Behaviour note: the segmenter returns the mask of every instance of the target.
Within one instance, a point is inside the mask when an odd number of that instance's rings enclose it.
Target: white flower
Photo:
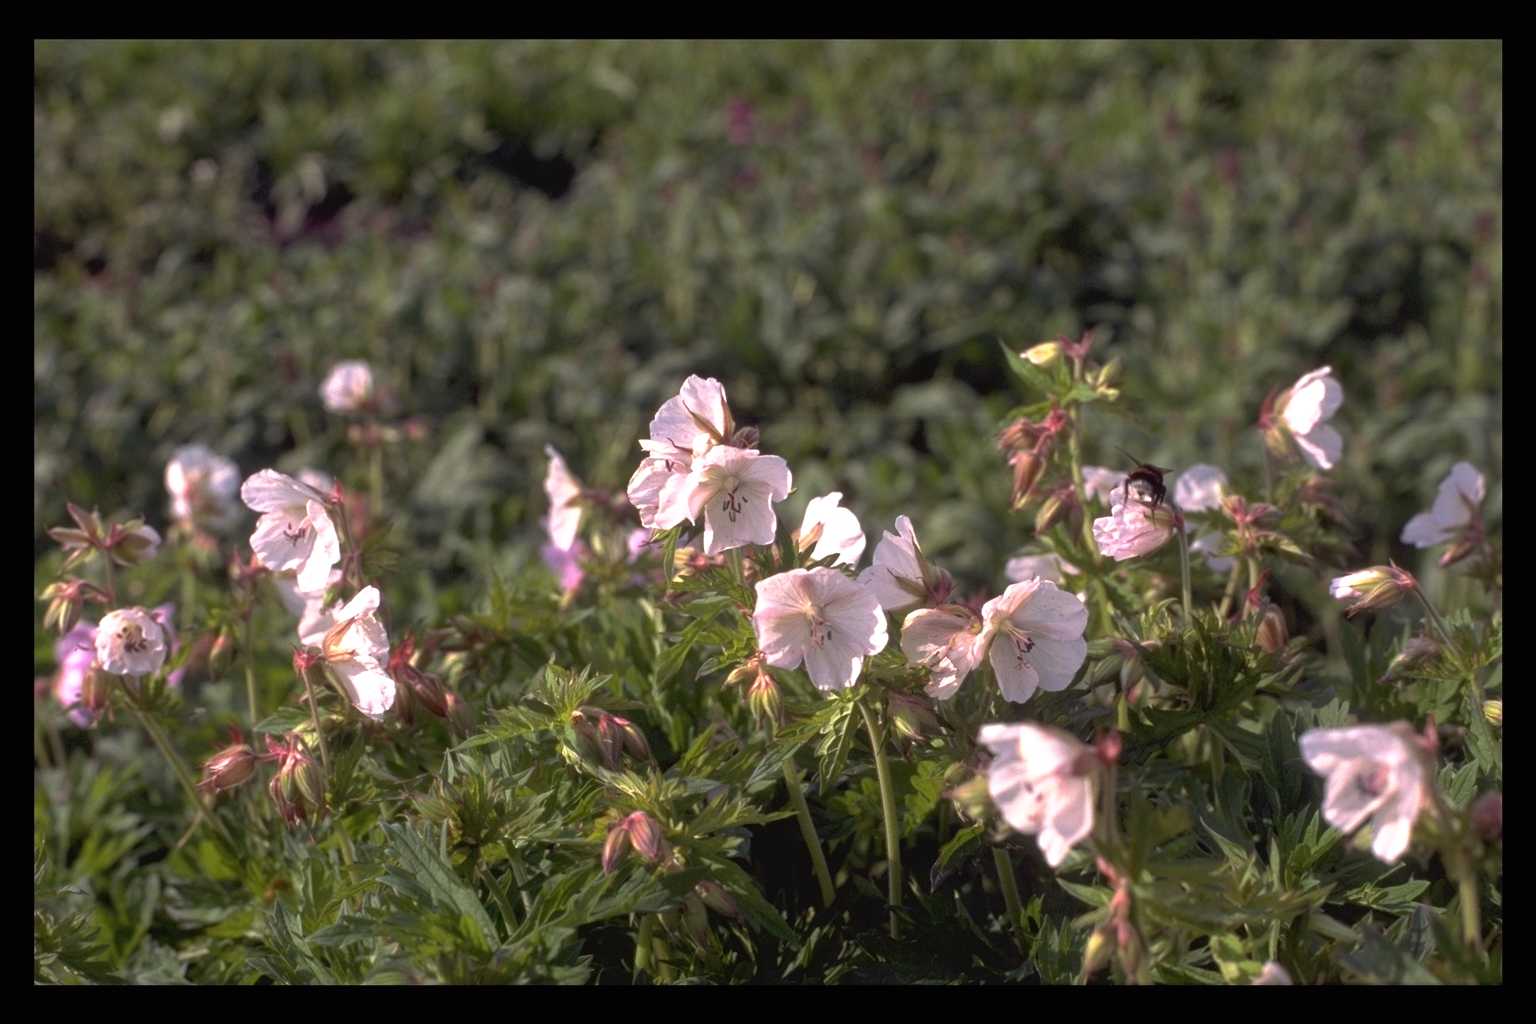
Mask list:
[[[987,602],[982,609],[983,628],[976,642],[979,662],[981,651],[986,651],[1005,699],[1019,703],[1027,701],[1038,688],[1057,692],[1067,687],[1086,657],[1087,645],[1083,635],[1089,615],[1085,606],[1075,595],[1059,589],[1053,582],[1037,579],[1010,585],[1002,595]]]
[[[835,563],[856,567],[866,545],[866,539],[857,518],[851,510],[839,507],[843,493],[835,491],[823,496],[814,498],[808,503],[799,532],[801,545],[814,544],[810,557],[813,562],[833,555],[837,555]]]
[[[1322,817],[1331,825],[1349,834],[1371,818],[1374,834],[1371,850],[1386,863],[1396,862],[1408,848],[1414,821],[1431,800],[1431,768],[1420,738],[1407,723],[1401,722],[1386,726],[1363,726],[1312,730],[1300,736],[1300,752],[1311,769],[1327,778]]]
[[[299,590],[296,579],[292,574],[274,574],[271,578],[278,592],[280,600],[291,613],[299,617],[297,632],[301,642],[306,646],[318,646],[335,621],[335,613],[344,607],[344,602],[337,601],[328,607],[325,602],[325,593],[340,583],[344,575],[340,569],[334,569],[329,573],[324,587],[312,593],[304,593]]]
[[[544,487],[550,503],[548,530],[551,542],[559,550],[568,551],[574,544],[584,509],[579,502],[582,491],[582,485],[570,472],[563,458],[552,446],[546,445],[545,452],[550,461],[544,483]]]
[[[1298,444],[1305,459],[1315,467],[1326,470],[1333,467],[1341,455],[1342,439],[1338,432],[1325,424],[1339,409],[1344,397],[1342,387],[1332,375],[1330,367],[1323,367],[1303,375],[1292,387],[1277,411]]]
[[[141,607],[130,607],[113,611],[104,616],[97,629],[95,639],[96,659],[104,670],[115,675],[142,676],[149,675],[160,669],[167,657],[168,645],[164,630],[149,611]]]
[[[655,530],[667,530],[686,520],[686,507],[674,508],[665,516],[660,512],[661,494],[668,481],[676,475],[685,480],[691,471],[692,453],[665,442],[654,442],[642,440],[640,444],[648,453],[632,476],[627,487],[627,494],[631,503],[638,512],[642,526]]]
[[[1200,536],[1190,543],[1189,549],[1192,554],[1198,553],[1202,555],[1208,567],[1215,573],[1228,573],[1236,563],[1235,558],[1221,556],[1213,553],[1222,547],[1225,539],[1221,533],[1208,533]]]
[[[370,585],[357,593],[353,599],[334,613],[334,623],[325,634],[320,645],[326,662],[343,685],[350,699],[359,710],[372,717],[381,717],[393,704],[396,692],[394,680],[386,671],[389,654],[389,642],[384,628],[375,615],[381,599],[377,588]]]
[[[1184,512],[1213,510],[1220,507],[1222,497],[1228,485],[1227,475],[1218,467],[1206,464],[1197,464],[1189,467],[1179,475],[1174,484],[1174,499],[1179,508]]]
[[[95,720],[96,714],[82,705],[86,679],[96,660],[95,648],[96,624],[80,621],[56,643],[55,652],[59,667],[52,691],[62,708],[67,709],[70,720],[81,728],[89,727]]]
[[[1037,842],[1050,867],[1060,865],[1072,847],[1092,834],[1094,818],[1093,750],[1062,731],[1030,722],[1009,725],[991,724],[982,726],[977,741],[991,748],[994,758],[988,769],[988,790],[1007,823],[1021,833],[1038,835]]]
[[[340,560],[340,545],[335,526],[326,511],[320,492],[278,471],[267,469],[248,477],[241,487],[241,498],[248,507],[262,513],[249,543],[262,565],[274,572],[297,571],[297,585],[301,592],[310,593],[323,588],[331,569]]]
[[[365,361],[353,360],[339,363],[332,368],[321,387],[320,392],[324,405],[329,411],[341,413],[357,412],[367,406],[373,398],[374,384],[372,370]]]
[[[730,436],[733,426],[724,387],[718,380],[690,375],[682,386],[678,395],[663,404],[650,423],[649,429],[651,442],[668,443],[697,457],[713,446],[723,444]]]
[[[1486,498],[1486,481],[1483,475],[1468,462],[1457,462],[1440,485],[1437,496],[1430,511],[1416,515],[1407,523],[1401,534],[1402,542],[1418,547],[1425,548],[1449,542],[1471,521],[1474,511]]]
[[[851,687],[859,675],[864,657],[882,651],[888,643],[886,617],[871,592],[833,568],[794,569],[757,582],[753,622],[758,644],[770,666],[792,669],[804,662],[807,674],[819,689],[832,690]]]
[[[941,582],[923,554],[910,519],[905,515],[897,517],[895,522],[897,533],[883,532],[874,554],[872,564],[859,575],[859,582],[870,589],[883,609],[896,614],[903,614],[928,603],[931,592]]]
[[[771,505],[788,497],[792,477],[783,458],[718,444],[693,462],[692,471],[685,477],[673,474],[662,488],[657,518],[668,521],[679,515],[695,523],[704,518],[704,553],[712,555],[750,544],[771,544],[778,524]]]
[[[183,524],[217,526],[225,524],[237,512],[236,497],[240,481],[236,464],[202,445],[194,444],[176,449],[166,467],[164,477],[166,487],[171,496],[173,517]]]
[[[1264,964],[1260,973],[1253,982],[1254,985],[1293,985],[1291,977],[1282,965],[1275,961],[1269,961]]]
[[[1062,580],[1062,573],[1077,575],[1081,569],[1053,554],[1019,556],[1008,560],[1005,567],[1005,576],[1011,582],[1020,582],[1037,577],[1059,584]]]
[[[903,623],[901,634],[901,649],[909,662],[930,668],[930,680],[925,691],[932,697],[942,700],[951,698],[964,680],[975,667],[984,651],[979,644],[981,620],[968,609],[957,605],[947,605],[937,608],[922,608],[909,613]]]
[[[304,468],[297,473],[296,477],[299,482],[310,487],[323,496],[329,496],[334,490],[336,481],[331,475],[315,468]]]
[[[1111,491],[1111,515],[1094,519],[1092,526],[1093,536],[1102,554],[1123,561],[1148,553],[1160,547],[1173,536],[1174,514],[1164,506],[1150,506],[1138,500],[1125,501],[1123,485]]]
[[[1097,498],[1102,502],[1108,502],[1112,491],[1125,479],[1126,474],[1102,466],[1084,466],[1082,470],[1086,495],[1090,498]]]

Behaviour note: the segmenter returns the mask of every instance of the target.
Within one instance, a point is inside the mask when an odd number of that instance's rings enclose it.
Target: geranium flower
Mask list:
[[[858,582],[869,588],[884,609],[899,616],[924,605],[934,605],[944,602],[953,586],[947,574],[931,565],[923,554],[910,519],[899,515],[895,522],[897,533],[883,532],[874,554],[873,563],[860,574]]]
[[[67,710],[69,719],[77,726],[86,728],[93,724],[97,715],[83,705],[85,681],[96,659],[95,644],[97,629],[96,624],[81,622],[55,642],[55,654],[59,667],[53,683],[53,693],[61,707]]]
[[[977,739],[995,755],[987,771],[989,793],[1007,823],[1018,832],[1037,835],[1038,844],[1050,867],[1058,867],[1072,847],[1091,834],[1094,822],[1093,750],[1061,730],[1032,723],[983,725]]]
[[[386,631],[375,615],[380,603],[377,587],[367,586],[334,614],[335,622],[323,637],[320,645],[324,659],[342,684],[353,704],[363,713],[376,718],[380,717],[392,707],[396,693],[395,683],[386,670],[389,658],[389,645]]]
[[[557,548],[563,551],[569,550],[574,543],[584,509],[579,502],[582,492],[582,485],[570,472],[563,458],[553,446],[546,445],[544,450],[550,461],[544,483],[544,487],[550,503],[550,509],[547,525],[551,543]]]
[[[241,488],[241,498],[248,507],[262,513],[250,541],[254,553],[263,566],[274,572],[296,571],[299,591],[307,593],[322,589],[332,567],[340,560],[340,545],[335,527],[325,508],[323,495],[317,490],[275,470],[265,469],[247,478]]]
[[[321,387],[320,392],[324,405],[329,411],[339,413],[351,413],[365,409],[372,401],[374,393],[374,382],[371,368],[365,361],[351,360],[336,364],[327,375]]]
[[[1126,477],[1125,473],[1099,466],[1084,466],[1082,470],[1086,495],[1090,498],[1096,498],[1105,503],[1109,501],[1111,493]]]
[[[665,442],[654,442],[641,440],[640,444],[648,453],[632,476],[626,490],[631,503],[639,514],[642,526],[655,530],[670,529],[686,519],[686,508],[675,508],[666,516],[660,516],[661,493],[668,481],[675,475],[685,480],[691,471],[692,453]]]
[[[1214,554],[1224,545],[1224,536],[1219,533],[1207,533],[1201,535],[1189,544],[1190,554],[1200,554],[1213,572],[1220,573],[1229,573],[1237,561],[1233,558]]]
[[[931,696],[942,701],[954,695],[963,681],[976,666],[984,651],[979,644],[982,622],[971,610],[959,605],[945,605],[937,608],[921,608],[909,613],[903,623],[901,634],[901,649],[910,663],[930,668],[930,680],[925,691]]]
[[[1278,405],[1277,413],[1297,443],[1305,459],[1315,467],[1326,470],[1333,468],[1342,452],[1342,439],[1338,432],[1326,423],[1340,408],[1344,396],[1342,387],[1332,375],[1330,367],[1322,367],[1300,377]]]
[[[1427,548],[1450,542],[1472,522],[1475,512],[1486,497],[1486,481],[1483,475],[1469,463],[1463,461],[1455,464],[1441,483],[1431,511],[1413,516],[1402,530],[1401,538],[1403,542],[1421,548]]]
[[[823,496],[814,498],[808,503],[799,532],[801,551],[814,544],[810,556],[813,562],[836,554],[836,563],[856,567],[866,545],[866,539],[857,518],[851,510],[839,507],[843,493],[835,491]]]
[[[201,526],[214,527],[225,525],[237,513],[236,496],[240,481],[236,464],[200,444],[177,448],[165,468],[164,481],[172,500],[172,515],[177,521],[190,528]]]
[[[1385,726],[1374,725],[1311,730],[1300,736],[1300,751],[1310,768],[1327,779],[1322,816],[1329,824],[1348,834],[1371,818],[1373,830],[1372,852],[1385,863],[1396,862],[1408,848],[1413,826],[1419,814],[1432,802],[1432,762],[1425,748],[1427,742],[1404,721]]]
[[[318,646],[335,621],[334,613],[345,607],[345,602],[336,601],[327,606],[325,599],[325,594],[342,582],[343,574],[340,569],[334,569],[329,573],[324,587],[312,593],[303,593],[298,588],[296,579],[293,574],[272,575],[271,579],[284,606],[299,619],[297,630],[300,640],[305,646]]]
[[[1118,561],[1123,561],[1146,554],[1160,547],[1172,537],[1176,520],[1172,511],[1164,506],[1151,506],[1135,500],[1126,501],[1123,483],[1112,491],[1110,497],[1111,515],[1095,519],[1092,525],[1093,535],[1101,553]]]
[[[1259,974],[1252,983],[1255,985],[1293,985],[1292,978],[1283,966],[1275,961],[1268,961],[1263,966]]]
[[[159,670],[166,660],[168,649],[167,641],[163,628],[150,612],[141,607],[130,607],[112,611],[102,618],[94,639],[96,659],[104,670],[115,675],[136,676],[150,675]]]
[[[547,566],[556,577],[563,592],[568,594],[578,590],[585,574],[580,563],[590,554],[585,544],[577,540],[568,548],[563,549],[552,543],[542,545],[540,550],[541,556]]]
[[[1226,473],[1218,467],[1206,464],[1194,464],[1183,471],[1175,481],[1173,490],[1175,502],[1181,511],[1187,512],[1215,510],[1221,507],[1221,501],[1229,483]]]
[[[818,689],[831,690],[851,687],[859,675],[864,657],[882,651],[888,643],[886,619],[873,593],[833,568],[795,569],[756,583],[757,601],[752,619],[758,643],[768,665],[792,670],[802,664]]]
[[[687,477],[672,476],[662,489],[657,520],[672,520],[680,514],[694,524],[704,518],[704,552],[712,555],[750,544],[770,544],[774,540],[777,522],[772,505],[788,496],[792,477],[784,460],[778,456],[762,455],[756,450],[717,445],[695,461]]]
[[[180,649],[179,639],[174,626],[174,618],[176,607],[174,603],[165,603],[153,609],[151,615],[163,630],[168,647],[167,657],[173,657]],[[169,686],[178,686],[186,674],[187,669],[185,665],[168,674],[166,681]]]
[[[682,386],[678,395],[664,403],[651,421],[649,428],[652,443],[666,443],[697,456],[716,445],[724,444],[733,432],[733,423],[724,388],[718,380],[690,375]]]
[[[1345,615],[1350,618],[1363,612],[1390,607],[1417,586],[1417,581],[1412,575],[1394,566],[1376,566],[1332,579],[1329,588],[1330,596],[1346,605]]]
[[[1086,657],[1087,645],[1083,635],[1089,617],[1085,606],[1075,595],[1059,589],[1054,583],[1039,578],[1010,585],[1002,595],[987,602],[982,609],[982,631],[976,642],[976,661],[986,651],[1005,699],[1018,703],[1026,702],[1038,688],[1056,692],[1067,687]]]
[[[1021,582],[1037,577],[1060,584],[1063,573],[1076,575],[1081,572],[1079,568],[1053,554],[1019,556],[1008,560],[1005,567],[1005,576],[1011,582]]]

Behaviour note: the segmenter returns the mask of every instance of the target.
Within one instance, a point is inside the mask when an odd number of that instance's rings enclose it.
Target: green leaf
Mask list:
[[[390,838],[392,848],[398,860],[398,865],[390,865],[386,872],[385,881],[402,874],[432,899],[445,908],[450,908],[472,927],[467,937],[475,939],[482,953],[488,953],[499,943],[492,920],[475,893],[460,880],[449,865],[440,857],[434,846],[427,843],[408,825],[384,823],[382,827]]]

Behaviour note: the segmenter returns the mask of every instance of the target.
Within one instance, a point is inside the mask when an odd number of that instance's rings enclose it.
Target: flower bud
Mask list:
[[[1492,843],[1502,839],[1502,793],[1495,791],[1483,795],[1472,804],[1468,812],[1468,820],[1472,828],[1484,841]]]
[[[726,889],[715,881],[707,879],[697,883],[694,891],[708,908],[724,916],[735,918],[741,916],[738,904]]]
[[[236,640],[233,630],[226,628],[217,633],[209,650],[208,661],[210,671],[216,673],[221,672],[229,665],[236,648]]]
[[[654,819],[644,812],[637,810],[624,819],[624,825],[628,833],[630,843],[638,854],[649,863],[656,863],[663,854],[664,839],[660,828]]]
[[[1012,506],[1016,511],[1027,504],[1045,468],[1045,461],[1032,450],[1015,451],[1008,461],[1013,469]]]
[[[684,897],[682,916],[682,922],[692,940],[701,946],[707,946],[712,935],[709,927],[707,911],[703,901],[696,895],[691,893]]]
[[[629,720],[617,715],[610,715],[611,719],[619,731],[623,751],[636,760],[651,761],[652,756],[651,750],[642,731]]]
[[[1062,350],[1061,341],[1045,341],[1037,344],[1022,352],[1021,356],[1035,366],[1047,366],[1052,364],[1060,357]]]
[[[49,602],[44,618],[44,629],[56,628],[60,634],[68,633],[78,623],[84,603],[87,599],[104,603],[105,595],[94,585],[76,578],[68,578],[48,585],[39,597]]]
[[[93,718],[99,715],[108,706],[111,696],[119,681],[119,677],[107,672],[98,664],[93,663],[84,678],[80,698],[80,704],[83,710]]]
[[[629,842],[628,830],[625,821],[620,821],[611,826],[606,837],[602,854],[602,869],[605,874],[612,874],[625,851]]]
[[[1441,651],[1441,645],[1431,637],[1421,635],[1408,640],[1389,663],[1385,676],[1394,679],[1404,671],[1438,656]]]
[[[571,713],[569,724],[570,728],[567,733],[567,744],[577,753],[581,760],[595,764],[601,764],[606,762],[596,725],[580,710]]]
[[[255,771],[257,759],[251,747],[243,742],[238,742],[217,753],[204,764],[202,775],[198,788],[207,793],[217,794],[236,787],[247,781]]]
[[[1077,507],[1076,496],[1072,487],[1068,486],[1054,490],[1042,504],[1036,516],[1034,527],[1036,534],[1043,534],[1047,532]]]
[[[1100,391],[1113,387],[1121,378],[1123,374],[1123,360],[1118,354],[1101,367],[1095,380],[1095,388]]]
[[[776,725],[782,723],[782,702],[779,690],[772,676],[766,671],[760,670],[748,692],[749,707],[757,721]]]
[[[1033,448],[1040,435],[1040,428],[1029,420],[1021,418],[1011,422],[1000,431],[996,440],[999,450],[1005,453]]]
[[[475,725],[475,717],[473,709],[460,697],[454,692],[450,690],[444,692],[444,701],[447,719],[455,735],[461,738],[466,737],[472,733]]]
[[[1085,947],[1082,969],[1082,977],[1085,981],[1095,975],[1107,965],[1115,947],[1110,936],[1111,926],[1107,924],[1094,928]]]
[[[1271,655],[1276,654],[1285,647],[1289,640],[1289,636],[1283,612],[1275,605],[1269,604],[1264,611],[1256,632],[1256,642],[1260,649]]]
[[[1373,567],[1333,579],[1330,584],[1330,595],[1346,605],[1345,616],[1352,617],[1366,611],[1379,610],[1392,606],[1418,587],[1417,580],[1410,574],[1394,565]]]
[[[758,446],[760,439],[760,433],[759,428],[752,426],[744,426],[733,433],[727,443],[731,447],[754,449]]]
[[[126,567],[140,564],[157,554],[161,539],[157,531],[136,519],[127,523],[113,526],[105,543],[108,554],[118,564]]]
[[[918,742],[940,730],[940,723],[925,700],[913,695],[891,691],[888,695],[887,708],[888,716],[895,731],[908,740]]]
[[[1495,727],[1502,727],[1502,699],[1492,699],[1484,702],[1483,707],[1483,713],[1488,722]]]
[[[1455,541],[1442,555],[1438,563],[1441,568],[1448,567],[1464,559],[1475,552],[1481,544],[1481,538],[1470,533]]]

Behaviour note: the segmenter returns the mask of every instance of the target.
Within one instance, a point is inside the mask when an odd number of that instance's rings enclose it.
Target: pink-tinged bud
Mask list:
[[[735,685],[749,678],[755,678],[762,671],[763,655],[759,652],[730,672],[722,684],[728,686]]]
[[[99,515],[96,511],[86,512],[83,508],[67,502],[66,507],[68,513],[76,524],[80,532],[86,535],[90,542],[94,544],[100,542],[104,534],[103,528]]]
[[[94,718],[107,708],[112,694],[119,682],[119,677],[108,673],[97,664],[93,663],[83,679],[80,700],[81,708],[90,716]]]
[[[780,692],[772,676],[765,670],[760,669],[748,693],[749,708],[758,721],[776,725],[782,723],[782,701]]]
[[[628,833],[630,843],[638,854],[649,863],[656,863],[663,854],[664,839],[659,825],[646,812],[636,811],[624,819],[624,825]]]
[[[1439,560],[1439,566],[1443,568],[1448,567],[1464,559],[1479,549],[1483,538],[1470,534],[1459,539],[1446,550]]]
[[[694,891],[708,908],[723,916],[735,918],[741,917],[738,904],[726,889],[715,881],[706,879],[698,883]]]
[[[39,597],[49,602],[44,619],[44,629],[56,628],[60,634],[68,633],[78,623],[84,603],[88,600],[98,603],[106,603],[106,595],[94,584],[75,578],[68,578],[48,585]]]
[[[285,822],[291,826],[312,818],[322,817],[326,812],[325,779],[321,766],[311,758],[297,734],[290,734],[285,741],[268,738],[268,753],[265,758],[278,760],[278,769],[269,786],[269,793]]]
[[[606,763],[600,743],[596,726],[582,710],[577,710],[570,715],[570,727],[567,734],[567,742],[583,761],[595,764]]]
[[[1032,449],[1039,438],[1041,432],[1039,427],[1031,421],[1022,418],[1013,421],[1004,427],[997,436],[996,441],[999,450],[1005,453],[1011,453],[1016,451]]]
[[[1333,579],[1330,584],[1330,595],[1346,605],[1345,615],[1350,618],[1363,612],[1383,609],[1392,606],[1418,587],[1417,579],[1394,565],[1373,567]]]
[[[892,691],[888,693],[887,704],[888,717],[895,731],[908,740],[916,742],[940,731],[940,723],[925,700],[913,695]]]
[[[210,647],[208,655],[208,663],[211,671],[219,672],[228,666],[236,649],[236,641],[234,631],[226,628],[219,631]]]
[[[1123,738],[1117,730],[1111,730],[1101,735],[1095,742],[1094,750],[1099,760],[1106,765],[1112,765],[1118,762],[1123,750]]]
[[[610,715],[611,719],[619,731],[623,749],[629,756],[638,760],[647,761],[652,760],[651,750],[641,730],[630,721],[617,715]]]
[[[1037,513],[1035,521],[1035,532],[1040,535],[1047,532],[1055,525],[1078,508],[1074,489],[1069,485],[1055,490],[1044,501]]]
[[[161,539],[157,531],[136,519],[123,524],[113,526],[105,542],[105,547],[110,557],[119,565],[126,567],[140,564],[157,554]]]
[[[629,843],[629,835],[626,821],[619,821],[610,827],[605,840],[602,855],[602,869],[605,874],[612,874]]]
[[[202,775],[198,788],[206,793],[217,794],[239,786],[248,780],[255,771],[257,760],[255,753],[247,743],[239,742],[218,752],[204,764]]]
[[[597,743],[603,764],[611,770],[618,771],[622,765],[621,759],[623,739],[619,728],[616,724],[612,715],[600,712],[596,726]]]
[[[1091,350],[1096,340],[1093,330],[1084,331],[1077,342],[1072,342],[1064,336],[1060,339],[1063,353],[1075,362],[1080,363],[1085,359]]]
[[[1282,650],[1288,644],[1289,636],[1283,612],[1276,606],[1270,604],[1264,611],[1256,632],[1255,643],[1265,652],[1272,655]]]
[[[683,924],[692,940],[701,946],[708,946],[711,936],[705,904],[697,895],[691,893],[684,897],[682,917]]]
[[[1032,450],[1016,451],[1008,460],[1013,469],[1012,506],[1016,511],[1027,504],[1032,495],[1045,467],[1045,461]]]
[[[446,717],[454,733],[461,738],[467,737],[473,732],[475,724],[475,715],[473,709],[458,695],[452,691],[445,691],[444,700],[447,713]]]
[[[1468,812],[1468,820],[1473,830],[1485,841],[1491,843],[1499,841],[1502,837],[1502,792],[1489,792],[1480,797],[1473,803]]]

